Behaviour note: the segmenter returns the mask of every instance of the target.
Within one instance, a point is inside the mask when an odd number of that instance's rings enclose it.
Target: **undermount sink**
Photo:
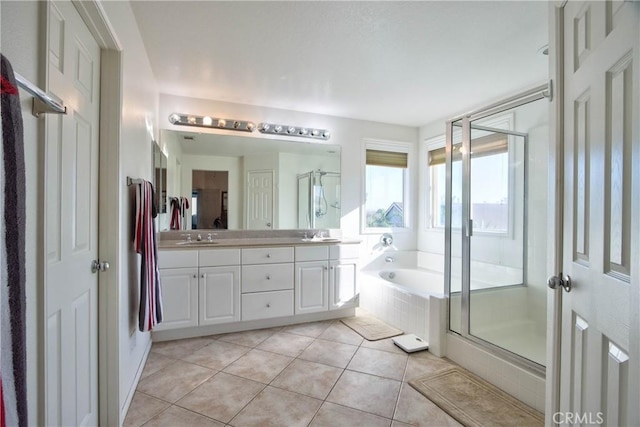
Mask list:
[[[203,240],[201,241],[193,240],[191,241],[182,241],[176,242],[176,245],[180,245],[180,246],[184,245],[188,246],[195,245],[209,245],[216,244],[219,242],[213,241]]]
[[[323,238],[318,238],[304,239],[302,240],[308,242],[325,243],[338,242],[341,240],[338,238],[334,238],[327,237]]]

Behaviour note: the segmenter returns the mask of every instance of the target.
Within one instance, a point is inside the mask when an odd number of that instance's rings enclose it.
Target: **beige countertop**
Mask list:
[[[158,240],[158,249],[162,250],[171,249],[190,250],[202,248],[210,249],[213,248],[250,247],[277,246],[325,245],[348,244],[360,244],[360,240],[349,238],[308,239],[297,238],[293,237],[269,237],[265,238],[241,238],[237,239],[231,238],[224,238],[214,239],[213,242],[209,242],[205,239],[201,241],[193,240],[190,244],[183,240]]]

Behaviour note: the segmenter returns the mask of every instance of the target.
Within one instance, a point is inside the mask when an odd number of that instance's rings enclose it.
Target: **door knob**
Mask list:
[[[98,260],[93,260],[92,263],[91,267],[92,273],[103,272],[104,272],[110,268],[110,264],[106,261],[101,262]]]
[[[549,277],[547,284],[550,289],[556,289],[560,287],[566,291],[567,293],[571,291],[573,285],[571,278],[568,274],[563,278],[561,273],[554,276]]]

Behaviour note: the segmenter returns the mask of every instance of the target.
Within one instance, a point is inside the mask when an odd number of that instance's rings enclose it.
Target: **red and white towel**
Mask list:
[[[163,307],[157,257],[157,245],[154,218],[158,214],[153,202],[153,186],[149,181],[144,181],[136,186],[136,210],[134,244],[136,252],[142,255],[141,259],[140,284],[139,330],[143,332],[150,331],[162,320]]]
[[[174,197],[170,198],[170,230],[181,230],[186,229],[185,216],[186,212],[189,208],[189,199],[183,196],[181,197]]]

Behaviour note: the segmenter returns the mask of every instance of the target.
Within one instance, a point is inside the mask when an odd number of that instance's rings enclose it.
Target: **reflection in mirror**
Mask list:
[[[166,221],[166,215],[167,209],[166,205],[167,195],[167,158],[161,150],[156,141],[152,141],[153,156],[154,178],[155,199],[154,203],[158,208],[158,215],[159,230],[165,229],[164,225]]]
[[[192,170],[191,219],[192,229],[227,229],[228,227],[226,200],[228,192],[228,171],[221,171]]]
[[[191,202],[185,221],[188,228],[223,229],[262,229],[339,228],[341,215],[340,206],[340,146],[319,142],[282,141],[276,139],[163,130],[161,134],[163,147],[167,149],[169,157],[168,177],[175,177],[169,197],[188,197]]]

